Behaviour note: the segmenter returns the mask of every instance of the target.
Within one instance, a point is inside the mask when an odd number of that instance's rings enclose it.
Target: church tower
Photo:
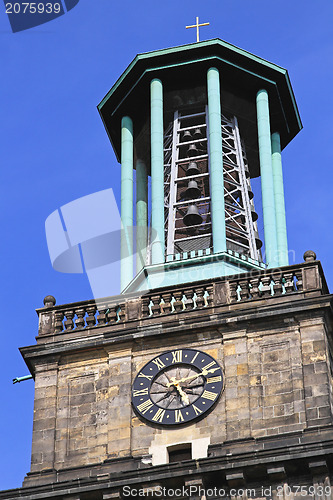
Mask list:
[[[20,349],[35,382],[35,401],[31,467],[20,489],[0,492],[0,499],[108,500],[140,497],[210,499],[333,500],[331,485],[333,465],[333,351],[331,298],[320,263],[312,251],[305,252],[303,264],[289,264],[282,173],[281,152],[302,128],[287,70],[218,39],[138,55],[97,107],[121,167],[121,295],[60,305],[49,295],[38,312],[39,326],[36,344]],[[258,234],[258,214],[252,184],[260,176],[264,235]]]
[[[102,101],[98,108],[117,157],[122,166],[121,189],[122,248],[121,271],[121,290],[128,292],[151,289],[158,285],[168,286],[182,282],[191,282],[194,278],[215,277],[288,265],[288,252],[281,159],[281,151],[301,129],[301,123],[287,71],[218,39],[199,43],[138,55]],[[258,232],[251,180],[259,176],[261,180],[265,247],[264,254]],[[133,173],[136,169],[136,221],[133,214]],[[148,219],[148,175],[151,180],[151,217]],[[136,239],[132,236],[136,225]]]

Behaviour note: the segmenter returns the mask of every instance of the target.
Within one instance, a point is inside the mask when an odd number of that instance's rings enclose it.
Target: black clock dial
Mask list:
[[[151,422],[166,425],[176,425],[186,423],[197,418],[203,417],[217,401],[223,389],[223,373],[221,368],[213,357],[203,352],[191,349],[178,350],[165,352],[153,359],[142,368],[134,380],[132,392],[132,402],[135,409],[143,418]]]

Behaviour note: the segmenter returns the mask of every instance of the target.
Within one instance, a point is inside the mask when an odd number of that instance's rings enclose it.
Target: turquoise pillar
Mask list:
[[[146,165],[142,160],[138,159],[136,163],[136,253],[137,257],[136,264],[136,272],[138,273],[144,266],[146,262],[148,233],[148,178]]]
[[[152,264],[164,263],[165,244],[164,225],[164,162],[163,139],[163,91],[162,82],[158,79],[151,80],[151,194],[152,216],[151,222],[152,232]]]
[[[257,94],[256,102],[257,104],[257,115],[258,137],[262,196],[262,201],[264,225],[266,262],[270,268],[279,266],[277,247],[275,210],[274,191],[272,164],[271,135],[270,130],[269,105],[268,100],[268,94],[266,90],[262,89]]]
[[[274,194],[276,221],[277,241],[278,257],[280,266],[285,266],[289,265],[288,253],[287,230],[286,225],[285,202],[284,196],[283,177],[281,154],[280,134],[276,132],[271,135],[272,147],[272,164],[273,174]]]
[[[209,154],[210,178],[211,213],[212,219],[213,249],[214,253],[226,251],[226,236],[225,219],[224,196],[223,165],[221,119],[220,88],[219,73],[217,68],[211,67],[207,73],[208,105]]]
[[[122,224],[121,237],[121,256],[120,269],[121,291],[126,287],[133,278],[133,124],[131,118],[127,116],[122,118],[121,127],[121,220]]]

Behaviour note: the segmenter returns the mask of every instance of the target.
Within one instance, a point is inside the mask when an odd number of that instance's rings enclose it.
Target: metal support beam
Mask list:
[[[121,291],[126,287],[133,278],[133,123],[130,117],[126,116],[122,118],[121,127],[121,221],[122,225],[121,232],[121,256],[120,269]]]
[[[158,79],[151,80],[151,193],[152,215],[152,264],[164,263],[165,244],[164,225],[164,159],[163,136],[163,91],[162,82]]]
[[[148,240],[148,179],[146,163],[139,159],[136,162],[136,256],[137,254],[136,263],[136,272],[139,273],[146,263],[147,248]]]
[[[257,106],[257,118],[258,134],[259,152],[261,179],[262,199],[264,226],[266,261],[270,269],[279,265],[277,247],[275,209],[273,176],[270,124],[268,94],[266,90],[262,89],[257,94],[256,102]]]
[[[283,176],[281,156],[281,151],[280,134],[276,132],[272,134],[272,165],[273,173],[274,193],[276,220],[277,239],[278,257],[280,266],[289,266],[288,251],[287,231],[286,224],[285,201],[284,197]]]
[[[215,253],[226,251],[226,238],[225,219],[224,196],[223,165],[221,122],[220,88],[219,73],[217,69],[213,67],[207,71],[208,105],[208,126],[209,148],[210,184],[211,208],[212,223],[213,243],[213,249]]]

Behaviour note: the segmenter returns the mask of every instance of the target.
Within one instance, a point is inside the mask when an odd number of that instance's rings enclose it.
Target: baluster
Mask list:
[[[198,308],[203,307],[204,301],[203,294],[204,296],[204,288],[196,288],[195,292],[196,294],[196,305]]]
[[[233,282],[229,282],[229,286],[231,302],[233,302],[237,301],[237,293],[238,283],[235,281],[231,281]]]
[[[241,289],[240,292],[240,300],[247,300],[249,297],[249,284],[248,280],[240,280],[239,284]]]
[[[183,305],[183,310],[188,310],[193,309],[193,300],[192,295],[193,297],[193,291],[191,290],[188,290],[184,291],[182,299]]]
[[[176,313],[177,313],[183,310],[183,306],[182,297],[183,294],[182,291],[176,291],[178,292],[174,292],[174,295],[175,301],[173,305]]]
[[[142,298],[142,317],[149,316],[151,316],[151,311],[149,306],[150,304],[150,297],[145,296],[145,297]]]
[[[56,311],[58,312],[55,312],[55,318],[54,331],[55,333],[59,333],[63,331],[63,325],[64,313],[60,311]]]
[[[303,291],[302,271],[295,271],[294,276],[295,274],[296,282],[297,291]]]
[[[273,285],[272,287],[274,295],[282,295],[283,293],[282,278],[282,274],[273,274],[272,278],[273,280]]]
[[[153,306],[151,308],[153,315],[156,316],[160,314],[161,312],[160,302],[161,300],[160,295],[155,295],[151,297],[151,301],[153,302]]]
[[[163,308],[163,312],[166,314],[170,313],[172,308],[171,302],[172,294],[170,293],[166,293],[162,295],[162,300],[164,301]]]
[[[107,312],[108,308],[107,305],[100,305],[99,307],[98,305],[98,310],[99,314],[97,315],[97,319],[98,325],[103,325],[107,323],[106,310]]]
[[[87,326],[90,327],[94,326],[96,323],[95,315],[96,313],[96,306],[94,305],[90,305],[92,306],[88,306],[86,310],[88,315],[86,319]]]
[[[118,317],[117,312],[118,306],[109,306],[109,308],[106,312],[106,314],[107,322],[113,324],[118,320]]]
[[[285,282],[284,285],[286,292],[286,293],[290,293],[294,291],[293,273],[291,272],[287,272],[289,273],[284,273]]]
[[[204,306],[207,307],[212,305],[213,303],[213,287],[212,285],[205,287],[204,298]]]
[[[261,286],[260,288],[261,296],[267,297],[272,295],[271,286],[271,276],[269,275],[263,275],[261,279]]]
[[[76,310],[77,319],[75,321],[76,327],[79,328],[84,328],[85,326],[85,321],[84,317],[86,312],[84,308],[81,308]]]
[[[260,295],[259,285],[260,283],[260,278],[256,277],[250,279],[250,286],[251,284],[250,292],[252,299],[257,299]]]
[[[72,330],[74,327],[74,323],[73,319],[75,314],[73,310],[68,310],[70,311],[65,311],[66,320],[64,321],[64,325],[66,330]]]

